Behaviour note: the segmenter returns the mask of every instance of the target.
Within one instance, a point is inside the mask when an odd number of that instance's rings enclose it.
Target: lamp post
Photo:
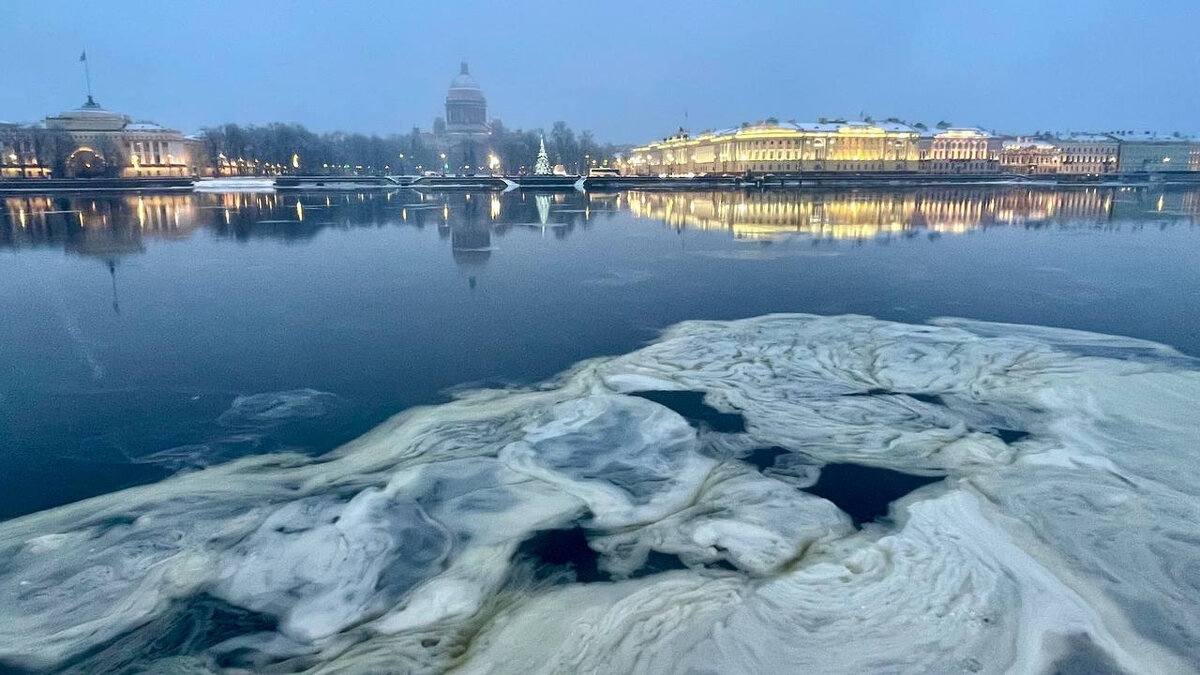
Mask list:
[[[442,176],[445,177],[448,166],[446,162],[447,157],[445,153],[440,153],[440,157],[442,164]]]

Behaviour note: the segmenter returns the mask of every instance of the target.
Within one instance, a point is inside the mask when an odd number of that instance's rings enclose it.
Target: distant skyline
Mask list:
[[[29,123],[80,105],[86,96],[80,52],[87,49],[95,97],[105,108],[185,130],[225,123],[297,122],[317,131],[407,133],[415,125],[427,130],[442,111],[446,88],[464,59],[488,98],[489,112],[510,128],[547,128],[560,119],[605,141],[638,143],[670,134],[684,124],[694,131],[768,118],[811,120],[821,117],[894,117],[933,124],[941,120],[1011,132],[1133,129],[1200,134],[1200,43],[1194,37],[1198,6],[1186,0],[1166,0],[1138,5],[1107,0],[1048,3],[1020,0],[997,4],[952,1],[811,3],[787,2],[612,2],[597,4],[440,2],[240,2],[170,3],[125,0],[105,3],[4,1],[0,7],[6,42],[0,120]]]

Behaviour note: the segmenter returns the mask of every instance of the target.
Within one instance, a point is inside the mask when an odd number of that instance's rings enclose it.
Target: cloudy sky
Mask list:
[[[81,103],[85,95],[80,50],[87,49],[96,99],[107,108],[191,131],[216,123],[300,122],[319,131],[408,132],[415,124],[427,129],[461,60],[468,60],[489,101],[490,113],[510,127],[547,127],[560,118],[605,140],[629,143],[667,134],[685,123],[694,130],[774,117],[789,119],[867,115],[980,125],[1002,131],[1146,129],[1200,133],[1200,5],[1195,0],[1125,1],[1044,0],[891,2],[523,2],[408,1],[264,2],[250,0],[203,2],[1,0],[0,19],[5,46],[0,78],[0,120],[31,121]]]

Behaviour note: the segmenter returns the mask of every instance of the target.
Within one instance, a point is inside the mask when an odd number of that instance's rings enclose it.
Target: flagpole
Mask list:
[[[81,53],[81,59],[85,65],[85,76],[87,88],[87,91],[89,102],[92,98],[92,92],[90,82],[90,68],[86,56],[86,51]]]

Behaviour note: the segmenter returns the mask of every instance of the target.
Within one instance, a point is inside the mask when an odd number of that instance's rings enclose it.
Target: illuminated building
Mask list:
[[[622,166],[626,175],[669,176],[776,174],[811,172],[919,172],[942,175],[1008,173],[1032,175],[1098,175],[1120,173],[1200,171],[1200,141],[1177,135],[1166,136],[1149,133],[1073,133],[1056,136],[1002,137],[978,127],[952,127],[918,134],[917,129],[898,122],[854,122],[782,123],[773,119],[737,128],[691,134],[681,128],[676,135],[633,149]]]
[[[862,171],[915,171],[917,167],[917,130],[904,124],[855,122],[781,123],[769,120],[761,123],[718,131],[708,131],[692,136],[683,131],[673,137],[632,149],[627,167],[627,173],[642,175],[743,174],[789,173],[805,171],[857,172]]]
[[[1004,141],[1000,154],[1000,164],[1006,172],[1025,174],[1058,174],[1062,158],[1061,150],[1054,144],[1043,140],[1027,138],[1018,138]]]
[[[194,142],[184,137],[181,132],[150,122],[134,122],[130,117],[103,109],[90,95],[86,102],[79,108],[45,118],[44,129],[63,132],[70,138],[73,148],[64,160],[65,177],[86,177],[116,175],[125,177],[142,176],[182,176],[196,173]]]
[[[48,177],[50,173],[50,168],[41,163],[37,155],[35,144],[31,135],[25,132],[21,125],[0,121],[0,178],[15,178]]]
[[[1052,143],[1059,148],[1061,155],[1061,162],[1059,166],[1059,173],[1068,174],[1105,174],[1117,172],[1120,144],[1114,137],[1104,134],[1071,134],[1055,138]]]
[[[922,134],[918,141],[918,153],[921,171],[929,173],[974,174],[995,173],[1000,170],[999,158],[1001,147],[1001,138],[980,128],[949,128]]]

